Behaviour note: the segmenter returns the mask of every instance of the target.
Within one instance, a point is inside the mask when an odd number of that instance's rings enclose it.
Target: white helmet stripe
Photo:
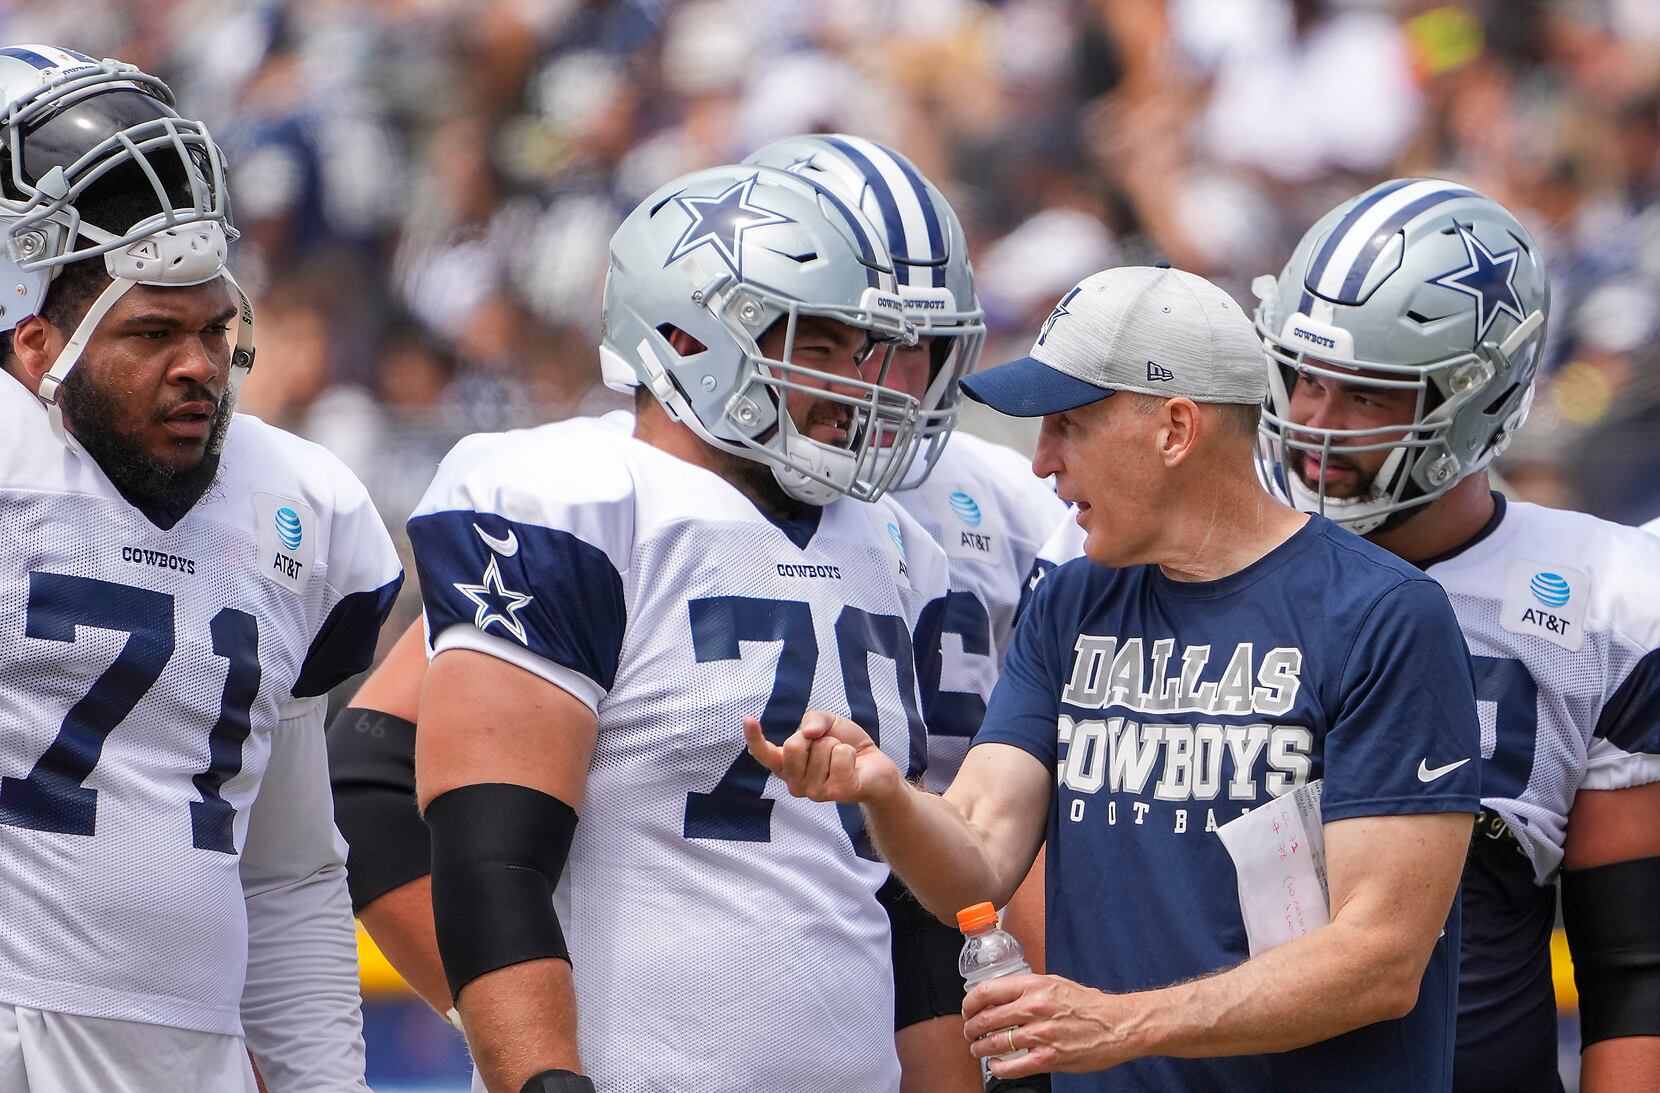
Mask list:
[[[924,202],[927,196],[918,191],[901,167],[885,149],[863,138],[849,136],[837,139],[861,155],[879,173],[879,179],[869,179],[873,185],[878,181],[884,182],[899,217],[902,240],[889,239],[890,249],[896,257],[896,272],[907,285],[931,284],[931,273],[897,259],[904,258],[919,259],[925,256],[938,259],[929,232]]]
[[[1330,299],[1337,299],[1354,263],[1375,233],[1406,207],[1429,195],[1444,192],[1455,192],[1462,188],[1450,186],[1443,180],[1425,179],[1400,188],[1380,199],[1351,225],[1330,256],[1315,288],[1317,294]]]

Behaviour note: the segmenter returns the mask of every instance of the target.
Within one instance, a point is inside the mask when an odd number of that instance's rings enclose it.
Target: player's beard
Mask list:
[[[1379,525],[1366,533],[1366,537],[1372,537],[1394,531],[1424,511],[1429,505],[1417,505],[1402,509],[1398,509],[1387,514]],[[1312,461],[1311,452],[1298,452],[1295,470],[1287,470],[1297,475],[1306,489],[1318,492],[1319,481],[1311,482],[1304,472]],[[1327,495],[1333,500],[1351,500],[1357,497],[1367,497],[1375,492],[1377,471],[1370,476],[1360,480],[1360,484],[1356,490],[1343,496]],[[1334,450],[1329,457],[1332,465],[1345,467],[1359,476],[1360,468],[1356,462]],[[1412,496],[1413,487],[1409,484],[1407,497]]]
[[[774,517],[789,520],[799,519],[805,511],[816,506],[791,497],[777,481],[771,464],[713,448],[715,460],[719,467],[719,473],[755,504]]]
[[[123,419],[130,412],[117,397],[92,382],[86,369],[75,369],[65,381],[60,392],[66,418],[72,424],[76,440],[91,455],[124,498],[142,507],[160,510],[176,521],[206,493],[219,474],[219,453],[232,416],[232,401],[227,394],[219,398],[203,457],[193,466],[178,467],[153,456],[141,439],[123,426]],[[207,389],[197,386],[184,391],[173,405],[188,401],[215,401]],[[152,420],[161,420],[169,408],[157,411]]]

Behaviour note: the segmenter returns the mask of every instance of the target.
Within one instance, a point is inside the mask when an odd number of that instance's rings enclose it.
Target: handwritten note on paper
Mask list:
[[[1218,828],[1217,832],[1235,865],[1240,903],[1252,958],[1331,922],[1320,806],[1322,782],[1317,779],[1275,799]]]

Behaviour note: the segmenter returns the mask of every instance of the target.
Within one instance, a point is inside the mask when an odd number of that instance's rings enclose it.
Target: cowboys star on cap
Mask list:
[[[479,631],[486,631],[489,625],[498,623],[522,644],[528,644],[524,624],[515,614],[534,600],[530,595],[506,589],[498,569],[497,558],[492,554],[479,584],[453,583],[454,587],[477,606],[474,624]]]
[[[716,197],[676,196],[675,201],[692,219],[664,262],[666,266],[707,245],[715,251],[736,277],[742,279],[742,239],[745,232],[754,228],[795,222],[792,218],[752,203],[750,199],[757,176],[735,182]]]
[[[1071,314],[1066,306],[1081,290],[1079,287],[1074,287],[1055,307],[1045,321],[1041,329],[1037,344],[1043,344],[1055,323],[1062,317]]]
[[[1519,322],[1524,319],[1521,302],[1514,286],[1519,247],[1494,254],[1464,225],[1457,224],[1457,232],[1465,246],[1468,262],[1465,267],[1445,273],[1429,282],[1466,294],[1474,298],[1477,306],[1476,329],[1476,343],[1482,341],[1500,313],[1508,313]]]

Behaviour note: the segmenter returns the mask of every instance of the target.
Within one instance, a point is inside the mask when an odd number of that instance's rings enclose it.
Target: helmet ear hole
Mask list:
[[[1519,389],[1520,384],[1512,384],[1482,410],[1485,416],[1493,416],[1499,412]]]
[[[657,331],[677,354],[683,357],[690,357],[707,351],[707,346],[685,330],[665,322],[656,327]]]

